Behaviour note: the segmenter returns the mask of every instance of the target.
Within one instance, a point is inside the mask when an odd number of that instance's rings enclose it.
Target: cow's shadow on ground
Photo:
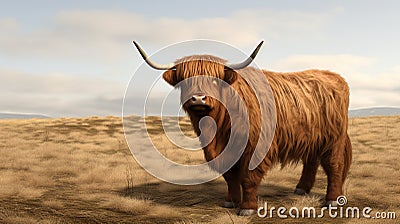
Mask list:
[[[160,204],[177,207],[200,206],[208,207],[213,206],[221,206],[227,193],[227,188],[225,182],[221,181],[211,181],[211,182],[193,186],[183,186],[166,183],[163,182],[138,185],[128,188],[121,189],[119,192],[122,196],[143,199],[148,199],[158,204]],[[259,200],[266,201],[289,201],[302,196],[293,194],[294,186],[288,187],[263,183],[259,188]],[[318,197],[323,198],[325,195],[314,193]]]
[[[205,213],[208,211],[216,211],[215,209],[221,208],[227,191],[226,182],[217,180],[202,184],[193,186],[182,186],[161,182],[138,185],[128,188],[123,188],[118,192],[121,196],[133,198],[147,199],[157,204],[171,206],[183,211],[189,209],[194,213],[195,209],[198,213]],[[259,188],[258,194],[259,200],[259,205],[263,206],[265,201],[270,206],[295,206],[298,199],[302,199],[308,196],[296,195],[294,193],[295,182],[292,186],[286,186],[269,183],[262,183]],[[353,198],[350,194],[348,197],[349,203],[345,206],[357,206],[361,208],[368,206],[377,209],[387,209],[387,205],[362,197]],[[320,193],[313,191],[309,196],[314,197],[314,201],[312,205],[304,205],[307,206],[315,206],[319,207],[323,205],[325,196],[325,188],[324,193]]]

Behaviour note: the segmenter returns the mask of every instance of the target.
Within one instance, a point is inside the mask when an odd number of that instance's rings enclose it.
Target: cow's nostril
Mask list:
[[[192,101],[195,102],[200,102],[204,103],[205,99],[206,101],[206,97],[205,95],[195,94],[197,95],[193,95],[191,98]]]

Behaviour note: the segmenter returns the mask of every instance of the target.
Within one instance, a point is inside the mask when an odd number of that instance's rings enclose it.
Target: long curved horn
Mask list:
[[[160,70],[167,70],[175,66],[175,64],[174,63],[166,64],[160,64],[156,63],[150,59],[144,51],[139,45],[139,44],[134,41],[133,42],[133,43],[136,47],[143,58],[149,66],[155,69]]]
[[[241,69],[246,67],[253,61],[261,47],[264,41],[261,41],[251,55],[244,61],[240,63],[234,64],[227,64],[226,66],[232,69],[237,70]]]

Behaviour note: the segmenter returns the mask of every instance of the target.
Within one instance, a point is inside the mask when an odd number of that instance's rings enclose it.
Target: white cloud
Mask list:
[[[79,77],[69,74],[50,74],[40,75],[10,70],[0,70],[0,88],[2,96],[0,99],[1,111],[10,111],[46,114],[52,116],[76,116],[107,115],[111,114],[118,115],[121,113],[122,100],[125,89],[124,85],[110,80],[92,79],[85,77]]]
[[[351,103],[350,107],[354,109],[359,108],[375,107],[379,106],[386,107],[384,106],[393,107],[400,107],[400,91],[380,91],[380,90],[361,88],[363,89],[355,89],[351,91]]]
[[[327,69],[341,74],[349,84],[351,92],[351,99],[350,108],[381,106],[400,106],[400,66],[395,66],[392,68],[385,71],[373,72],[369,71],[377,61],[377,59],[363,56],[344,54],[337,55],[299,55],[291,56],[283,60],[278,61],[271,66],[274,70],[283,71],[296,71],[308,69]]]
[[[62,95],[67,94],[81,96],[88,94],[99,94],[111,96],[115,96],[124,85],[109,80],[97,79],[85,77],[79,77],[78,75],[57,73],[40,75],[12,70],[8,70],[0,69],[0,88],[3,93],[35,94],[41,94],[54,95],[58,94]]]
[[[293,71],[297,70],[301,70],[315,68],[332,70],[345,72],[355,70],[366,66],[370,66],[376,61],[375,59],[363,56],[344,54],[339,54],[337,55],[296,55],[290,56],[283,60],[277,62],[272,65],[272,68],[280,70]]]
[[[0,30],[14,31],[15,30],[18,28],[18,24],[16,20],[12,18],[0,18]]]
[[[40,27],[32,31],[17,29],[18,25],[15,20],[5,19],[0,24],[0,46],[3,54],[31,57],[36,55],[48,57],[66,58],[70,60],[88,60],[117,61],[122,59],[131,52],[129,48],[132,39],[149,44],[157,43],[159,47],[165,45],[190,39],[214,39],[243,47],[252,47],[261,39],[273,39],[287,37],[294,34],[301,35],[301,33],[314,32],[315,35],[328,19],[331,12],[317,13],[307,13],[296,11],[277,11],[265,9],[254,9],[237,11],[226,17],[217,17],[193,19],[189,20],[177,17],[173,18],[162,17],[152,18],[140,14],[124,11],[98,10],[87,10],[65,11],[57,14],[48,27]],[[6,27],[13,27],[16,29],[10,29]]]

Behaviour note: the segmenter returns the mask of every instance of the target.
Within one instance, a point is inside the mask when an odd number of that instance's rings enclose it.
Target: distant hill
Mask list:
[[[400,108],[390,107],[377,107],[375,108],[367,108],[361,109],[349,110],[349,116],[352,117],[358,117],[377,116],[387,116],[396,115],[400,114]]]
[[[44,115],[38,114],[33,114],[15,113],[0,113],[0,119],[21,119],[38,118],[51,118],[49,117]]]

